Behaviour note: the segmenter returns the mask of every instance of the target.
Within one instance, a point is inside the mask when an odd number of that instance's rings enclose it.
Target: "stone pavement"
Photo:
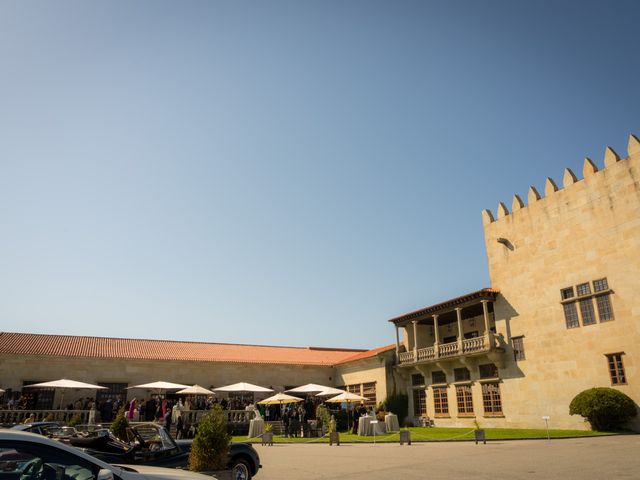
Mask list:
[[[432,443],[415,443],[410,446],[394,444],[343,444],[338,447],[325,444],[277,444],[271,447],[257,446],[263,467],[255,480],[277,480],[298,479],[311,480],[332,479],[367,480],[390,479],[552,479],[640,479],[640,435],[607,437],[554,440],[495,441],[477,445],[472,442]]]

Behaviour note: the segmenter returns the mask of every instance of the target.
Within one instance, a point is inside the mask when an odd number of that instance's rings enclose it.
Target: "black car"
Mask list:
[[[70,444],[95,457],[112,464],[136,464],[163,467],[186,468],[191,447],[192,439],[174,440],[164,428],[154,423],[130,424],[128,432],[131,438],[131,442],[123,442],[107,431],[103,431],[91,436],[70,438]],[[250,444],[233,442],[230,446],[228,468],[232,470],[234,480],[248,480],[257,474],[261,467],[258,453]]]

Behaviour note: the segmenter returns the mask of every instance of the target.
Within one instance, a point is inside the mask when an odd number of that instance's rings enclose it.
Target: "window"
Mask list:
[[[433,387],[434,408],[434,412],[436,416],[448,416],[449,412],[448,408],[448,404],[447,387]]]
[[[447,381],[445,372],[441,371],[433,371],[432,374],[432,383],[435,384],[439,384],[446,383]]]
[[[583,326],[595,324],[596,322],[592,298],[584,299],[579,301],[580,307],[580,311],[581,313]]]
[[[421,416],[426,415],[426,393],[424,389],[416,389],[413,391],[414,409],[414,416]]]
[[[18,478],[22,480],[63,479],[92,480],[97,477],[100,467],[79,456],[56,447],[25,441],[15,441],[0,441],[0,457],[5,453],[17,459],[15,460],[2,462],[2,473],[9,478]]]
[[[499,374],[498,373],[498,369],[496,365],[492,363],[487,364],[479,365],[479,373],[481,379],[494,378],[498,378]]]
[[[609,289],[607,280],[608,279],[604,278],[602,279],[594,280],[593,284],[595,293],[605,291]]]
[[[443,344],[452,343],[456,343],[457,341],[457,336],[445,336],[443,340]]]
[[[98,390],[96,396],[96,404],[100,405],[101,404],[109,399],[114,403],[119,399],[121,404],[125,405],[127,400],[127,383],[104,383],[100,382],[99,385],[107,388],[107,390]]]
[[[609,294],[602,295],[596,296],[596,301],[598,312],[599,317],[601,322],[609,321],[614,319],[611,305],[610,296]]]
[[[486,383],[482,385],[482,390],[484,413],[487,416],[498,415],[502,415],[501,395],[500,394],[499,383]]]
[[[473,331],[465,333],[464,336],[465,339],[477,338],[479,337],[479,333],[476,329],[476,331]]]
[[[578,296],[582,296],[587,295],[591,293],[589,283],[585,283],[581,284],[578,284],[576,288]]]
[[[606,355],[608,363],[611,380],[612,385],[626,384],[626,378],[623,365],[622,358],[623,353],[616,353],[614,354],[608,354]]]
[[[462,367],[464,368],[455,368],[454,371],[454,378],[456,382],[467,381],[471,380],[470,379],[470,371],[466,368]]]
[[[377,405],[376,398],[376,382],[366,383],[362,384],[362,395],[368,399],[362,403],[367,407],[374,407]]]
[[[23,390],[23,396],[26,401],[26,408],[29,410],[51,410],[54,406],[55,389],[51,388],[28,388]],[[23,386],[44,382],[40,380],[34,380],[32,381],[24,381]]]
[[[512,345],[514,354],[514,358],[516,361],[521,360],[526,360],[524,349],[524,336],[512,337]]]
[[[413,387],[414,386],[418,386],[425,385],[425,379],[423,375],[421,374],[412,374],[411,378]]]
[[[471,386],[469,385],[456,385],[456,391],[458,414],[462,416],[469,415],[473,415],[473,404]]]
[[[361,384],[356,384],[352,385],[347,385],[347,390],[349,393],[353,393],[359,395],[361,395]]]
[[[580,309],[580,315],[582,319],[582,326],[586,326],[596,324],[599,318],[600,323],[615,319],[614,318],[610,295],[611,293],[606,277],[592,281],[593,293],[589,282],[583,283],[576,286],[577,297],[574,296],[574,288],[572,287],[561,289],[561,295],[566,325],[567,328],[575,328],[580,327],[580,321],[578,317],[578,304]],[[598,318],[596,316],[593,300],[595,298]]]
[[[563,305],[565,317],[566,324],[567,328],[576,328],[580,326],[578,318],[577,309],[575,303],[567,303]]]

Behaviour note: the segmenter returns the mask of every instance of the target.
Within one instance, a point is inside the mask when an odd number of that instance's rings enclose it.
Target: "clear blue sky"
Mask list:
[[[590,156],[600,166],[607,143],[625,157],[628,133],[640,134],[640,1],[528,1],[187,1],[66,1],[46,2],[1,0],[0,17],[0,330],[12,331],[290,345],[374,347],[395,341],[388,318],[489,285],[480,212],[536,186],[542,191],[546,175],[561,182],[564,166],[581,175],[583,157]]]

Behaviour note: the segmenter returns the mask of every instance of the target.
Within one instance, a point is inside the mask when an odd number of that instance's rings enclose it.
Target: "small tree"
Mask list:
[[[81,414],[75,413],[71,418],[68,423],[68,426],[73,427],[74,427],[82,422],[82,417],[79,415]]]
[[[129,426],[129,423],[125,415],[125,410],[123,406],[119,410],[111,426],[111,432],[118,438],[124,441],[128,441],[127,430]]]
[[[628,421],[638,414],[634,401],[623,393],[617,390],[610,388],[602,387],[585,390],[574,397],[570,404],[570,415],[578,414],[587,419],[591,425],[592,429],[599,431],[607,431],[618,430]]]
[[[209,412],[203,416],[198,425],[198,431],[192,445],[188,461],[189,469],[193,471],[202,471],[221,470],[225,468],[228,460],[229,446],[231,437],[227,432],[226,418],[221,406],[215,403]]]
[[[393,413],[397,415],[401,426],[404,422],[404,421],[408,415],[408,396],[404,394],[393,393],[387,397],[383,403],[384,409],[387,412]]]

